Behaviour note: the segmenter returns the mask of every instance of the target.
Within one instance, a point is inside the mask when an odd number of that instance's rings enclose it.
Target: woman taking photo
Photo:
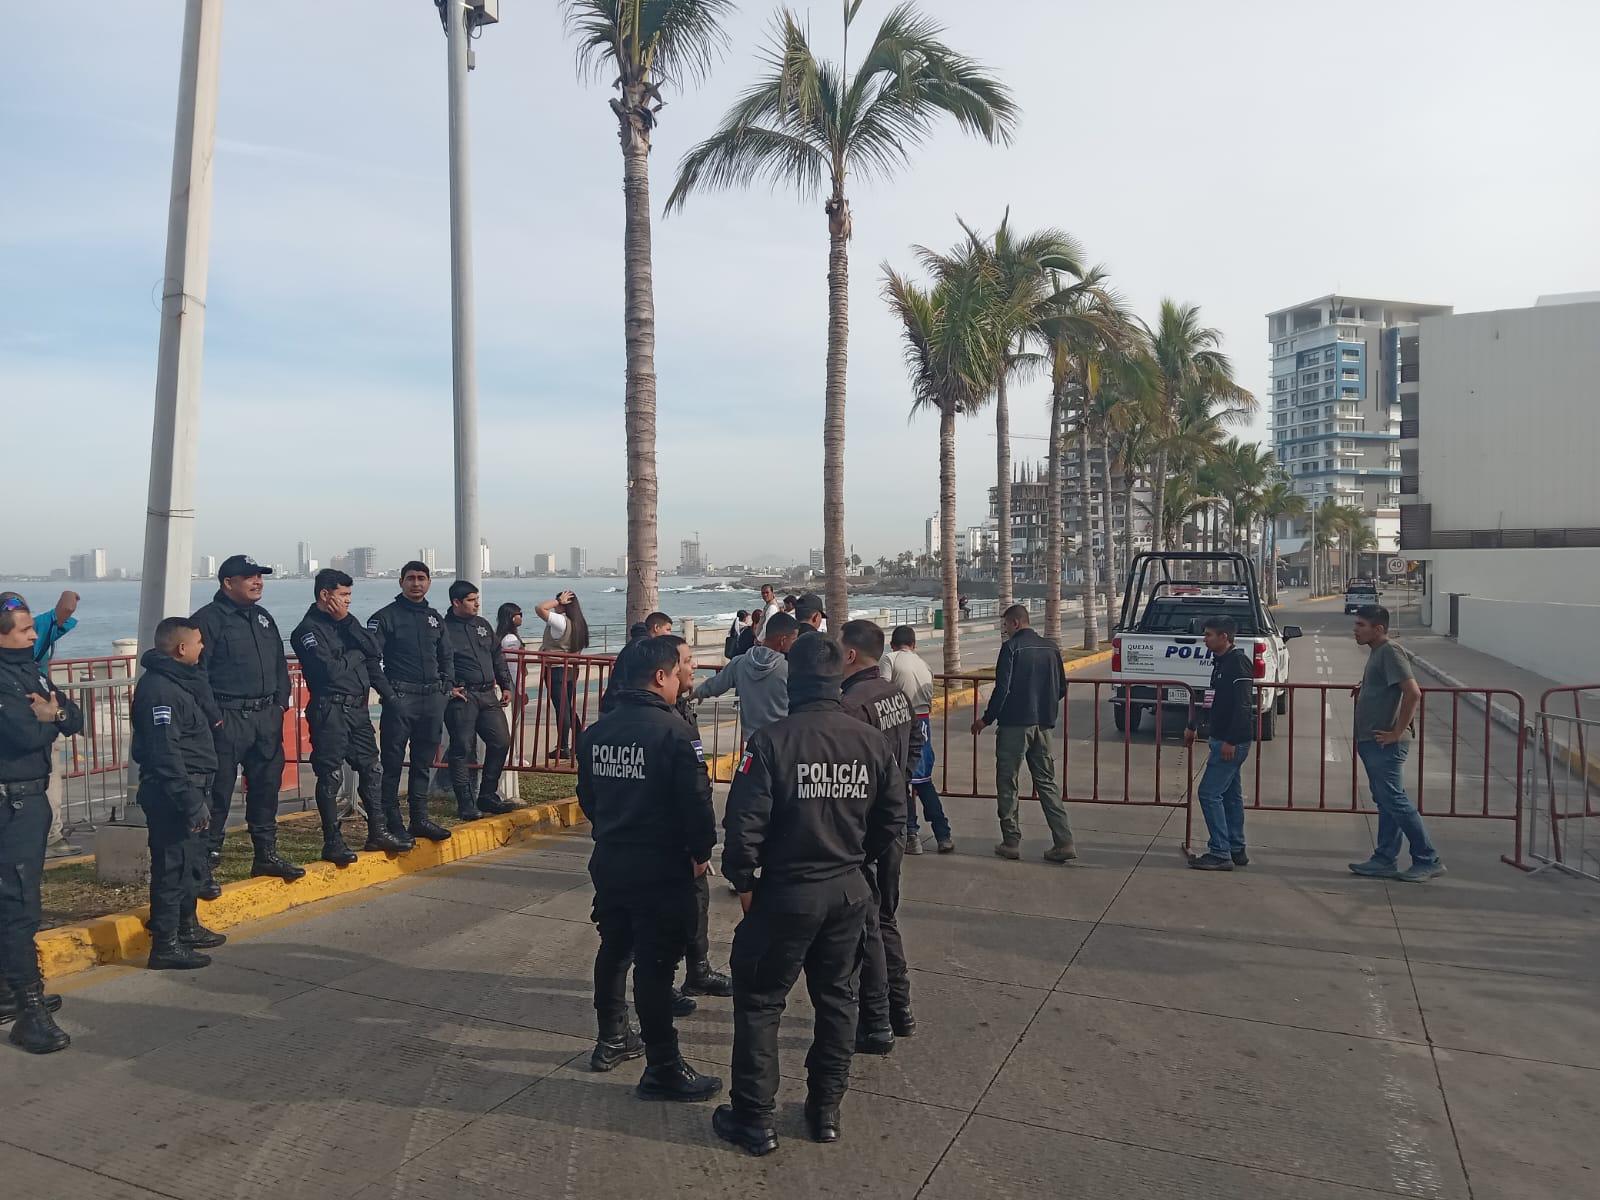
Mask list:
[[[546,624],[540,649],[542,655],[580,655],[590,646],[589,630],[577,597],[571,590],[563,590],[552,600],[536,604],[536,615]],[[570,760],[576,738],[585,728],[577,710],[577,689],[582,667],[560,665],[547,659],[543,668],[547,691],[557,724],[557,744],[548,753],[549,758]]]

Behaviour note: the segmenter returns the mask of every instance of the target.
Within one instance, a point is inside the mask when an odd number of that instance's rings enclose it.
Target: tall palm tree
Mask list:
[[[1278,470],[1262,490],[1260,501],[1260,512],[1264,522],[1262,546],[1262,576],[1269,603],[1277,603],[1277,529],[1279,520],[1303,517],[1307,510],[1306,498],[1294,491],[1292,482]],[[1266,548],[1270,537],[1270,554]]]
[[[938,413],[940,436],[940,549],[942,593],[946,617],[943,645],[944,671],[952,674],[961,670],[958,613],[959,605],[958,563],[956,551],[956,418],[973,413],[985,403],[1006,343],[1002,335],[1010,323],[989,257],[980,251],[949,257],[921,253],[937,279],[931,288],[922,288],[884,265],[884,298],[903,327],[904,356],[913,391],[913,413],[931,409]]]
[[[563,0],[568,32],[576,40],[579,69],[596,78],[612,77],[617,94],[609,102],[616,117],[623,161],[625,313],[625,419],[628,571],[626,609],[629,622],[639,621],[659,604],[657,515],[655,321],[648,163],[653,133],[663,102],[662,86],[705,77],[727,40],[721,21],[736,8],[733,0]]]
[[[1168,437],[1176,432],[1185,400],[1203,399],[1209,407],[1220,402],[1224,414],[1247,410],[1254,402],[1253,395],[1234,381],[1231,361],[1221,350],[1222,336],[1219,330],[1202,325],[1199,307],[1163,299],[1155,328],[1150,331],[1152,355],[1157,367],[1157,395],[1153,414],[1159,437]],[[1158,448],[1154,468],[1152,513],[1155,524],[1154,539],[1159,546],[1165,539],[1165,491],[1168,485],[1170,447]]]
[[[1141,408],[1153,379],[1141,328],[1131,320],[1125,329],[1125,347],[1103,375],[1088,412],[1091,434],[1101,447],[1100,465],[1106,547],[1105,609],[1108,627],[1115,622],[1116,602],[1122,591],[1124,574],[1131,561],[1131,502],[1124,502],[1122,543],[1124,554],[1119,564],[1117,535],[1113,525],[1114,499],[1113,474],[1123,474],[1126,488],[1131,491],[1134,464],[1124,456],[1130,435],[1142,419]]]
[[[667,209],[679,209],[696,190],[749,185],[760,180],[789,185],[805,199],[824,194],[829,235],[828,324],[824,422],[823,504],[826,599],[830,611],[848,612],[845,575],[844,460],[848,330],[848,247],[852,226],[848,185],[853,176],[886,178],[910,163],[912,150],[926,141],[944,116],[989,142],[1009,142],[1018,112],[1010,91],[978,63],[958,53],[942,40],[943,28],[906,2],[889,11],[858,68],[848,72],[848,34],[861,0],[844,0],[845,54],[838,64],[815,57],[804,21],[790,9],[781,9],[761,77],[728,111],[716,132],[685,155]]]

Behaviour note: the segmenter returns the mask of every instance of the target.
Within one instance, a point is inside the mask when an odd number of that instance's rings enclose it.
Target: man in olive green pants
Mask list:
[[[1029,615],[1025,607],[1016,604],[1002,616],[1006,638],[997,661],[995,685],[984,714],[972,723],[975,736],[991,723],[997,726],[996,760],[998,815],[1002,839],[994,848],[997,855],[1010,860],[1020,859],[1021,831],[1018,816],[1018,787],[1020,767],[1025,759],[1052,835],[1053,847],[1044,854],[1046,861],[1061,864],[1077,858],[1068,814],[1062,802],[1050,741],[1066,691],[1065,674],[1059,649],[1029,628]]]

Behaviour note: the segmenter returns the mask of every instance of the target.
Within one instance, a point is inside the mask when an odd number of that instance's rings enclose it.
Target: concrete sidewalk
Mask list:
[[[1370,843],[1365,817],[1250,814],[1253,867],[1230,875],[1198,875],[1180,864],[1181,811],[1077,806],[1081,866],[1057,869],[1038,861],[1048,843],[1036,808],[1028,807],[1024,863],[991,856],[994,817],[988,802],[950,800],[959,850],[906,861],[902,915],[920,1031],[887,1058],[855,1061],[844,1144],[819,1147],[802,1138],[803,1064],[811,1013],[798,987],[783,1032],[778,1155],[754,1161],[713,1138],[709,1107],[647,1104],[633,1098],[634,1064],[602,1076],[585,1070],[593,1031],[587,839],[578,831],[237,929],[211,969],[182,975],[105,967],[68,980],[61,1021],[76,1039],[69,1052],[37,1059],[0,1045],[0,1173],[16,1196],[207,1200],[325,1194],[356,1198],[662,1197],[1126,1197],[1573,1197],[1593,1192],[1592,1118],[1600,1100],[1600,891],[1567,878],[1526,876],[1497,864],[1499,832],[1452,821],[1436,832],[1452,873],[1427,887],[1356,880],[1343,867]],[[727,1075],[730,1002],[710,998],[680,1028],[697,1066]],[[738,907],[719,882],[713,889],[714,958],[725,961]]]

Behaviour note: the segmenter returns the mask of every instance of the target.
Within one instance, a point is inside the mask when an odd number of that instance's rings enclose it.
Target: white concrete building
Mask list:
[[[1402,399],[1401,547],[1404,554],[1425,564],[1424,621],[1468,645],[1565,683],[1600,682],[1600,347],[1600,301],[1549,297],[1529,308],[1423,318],[1402,347],[1403,360],[1416,365]]]
[[[1451,307],[1332,294],[1267,314],[1272,376],[1267,400],[1276,458],[1310,508],[1328,499],[1363,510],[1376,537],[1379,559],[1396,553],[1398,535],[1399,435],[1399,327],[1411,326],[1423,318],[1452,313]],[[1286,557],[1299,551],[1309,533],[1308,519],[1281,521],[1278,552]]]

